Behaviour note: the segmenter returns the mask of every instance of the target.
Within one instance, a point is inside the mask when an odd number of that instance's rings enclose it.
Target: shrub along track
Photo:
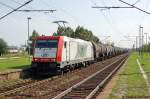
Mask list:
[[[41,99],[46,98],[50,98],[54,97],[58,94],[67,89],[73,85],[79,82],[88,77],[99,70],[100,70],[111,63],[123,56],[124,55],[121,55],[104,61],[103,62],[99,62],[91,65],[85,68],[77,69],[73,71],[66,73],[63,75],[61,75],[44,80],[37,82],[24,86],[21,87],[2,94],[1,93],[1,97],[9,98],[11,99],[16,98],[14,99],[31,98],[39,98]],[[56,79],[53,79],[54,78]]]

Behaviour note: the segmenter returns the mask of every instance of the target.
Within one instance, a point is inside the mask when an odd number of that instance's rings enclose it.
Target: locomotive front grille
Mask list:
[[[52,63],[48,62],[48,63],[43,62],[45,63],[40,63],[36,62],[35,64],[35,62],[33,63],[32,64],[33,71],[37,73],[38,74],[47,74],[56,73],[59,69],[59,67],[57,63]]]

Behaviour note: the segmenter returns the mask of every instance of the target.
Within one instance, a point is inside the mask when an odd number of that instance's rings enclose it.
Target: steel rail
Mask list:
[[[39,81],[26,85],[21,87],[10,90],[2,93],[0,93],[0,96],[4,96],[15,93],[16,92],[24,89],[27,88],[38,85],[51,80],[60,76],[55,76],[53,77]]]
[[[122,61],[121,62],[109,75],[96,87],[85,99],[91,99],[94,95],[99,89],[100,88],[108,81],[110,77],[112,77],[113,74],[117,71],[127,58],[126,58]]]
[[[76,88],[87,81],[95,76],[104,70],[116,63],[122,59],[124,57],[119,58],[121,59],[115,61],[112,63],[108,65],[102,69],[98,71],[92,75],[86,78],[80,82],[76,84],[64,91],[53,98],[51,99],[57,99],[61,98],[66,95],[70,92],[75,88]],[[91,92],[91,94],[92,94],[92,93]],[[89,97],[90,97],[90,96],[89,95]]]

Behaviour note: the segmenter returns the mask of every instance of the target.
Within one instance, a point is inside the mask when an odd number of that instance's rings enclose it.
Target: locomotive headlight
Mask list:
[[[51,61],[55,61],[55,59],[51,59]]]
[[[34,61],[38,61],[39,60],[35,58]]]

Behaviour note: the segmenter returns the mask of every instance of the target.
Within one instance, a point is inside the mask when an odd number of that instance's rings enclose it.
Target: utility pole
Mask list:
[[[130,37],[134,38],[135,48],[136,46],[136,50],[137,52],[140,48],[139,42],[138,41],[138,37],[140,36],[124,36],[127,37],[125,38]],[[129,39],[131,38],[127,38]]]
[[[140,24],[139,29],[139,56],[142,56],[143,46],[143,26],[142,28]]]
[[[146,46],[148,44],[147,39],[148,33],[144,33],[146,36]]]
[[[139,26],[139,56],[141,56],[141,26]]]
[[[148,50],[147,45],[148,47],[147,38],[147,34],[149,33],[144,33],[146,36],[146,53]]]
[[[138,51],[138,36],[136,36],[136,51]]]
[[[27,41],[28,47],[29,60],[30,62],[30,49],[29,36],[29,31],[30,33],[29,28],[29,23],[31,19],[31,17],[27,17],[28,23],[28,41],[27,39],[28,43]]]
[[[143,58],[144,46],[144,36],[143,31],[143,27],[141,27],[141,31],[142,41],[142,54],[141,52],[142,56]]]

